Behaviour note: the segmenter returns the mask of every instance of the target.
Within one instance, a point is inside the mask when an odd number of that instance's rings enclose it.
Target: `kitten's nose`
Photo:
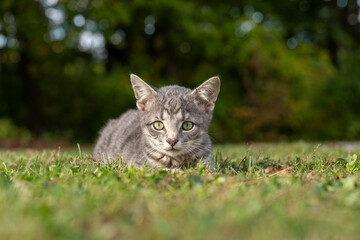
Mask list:
[[[179,141],[177,139],[168,139],[166,140],[172,147]]]

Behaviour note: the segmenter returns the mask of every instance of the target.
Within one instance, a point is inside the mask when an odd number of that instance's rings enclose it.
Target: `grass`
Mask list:
[[[175,173],[145,168],[136,169],[130,166],[122,166],[121,162],[102,167],[92,161],[91,155],[75,146],[74,150],[14,151],[0,151],[0,239],[176,239],[358,239],[360,235],[360,162],[357,158],[360,147],[353,147],[350,151],[339,145],[300,143],[239,145],[223,145],[214,147],[214,157],[220,170],[216,174],[207,172],[205,168],[188,169],[183,172]]]

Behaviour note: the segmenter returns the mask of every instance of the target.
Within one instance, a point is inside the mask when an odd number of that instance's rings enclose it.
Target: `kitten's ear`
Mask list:
[[[137,106],[140,111],[145,111],[148,106],[154,98],[156,94],[156,91],[143,80],[135,74],[131,74],[130,77],[133,90],[135,94],[136,100],[137,98]]]
[[[210,112],[214,110],[216,100],[220,90],[220,80],[218,76],[214,76],[206,81],[198,87],[191,92],[191,95],[195,95],[195,97],[199,100],[200,103],[205,104],[205,110],[206,112]]]

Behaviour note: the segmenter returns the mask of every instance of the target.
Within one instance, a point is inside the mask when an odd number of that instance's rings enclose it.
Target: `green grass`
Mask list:
[[[360,162],[356,157],[360,151],[360,147],[351,150],[335,145],[323,145],[304,143],[282,144],[224,145],[214,147],[214,157],[219,167],[219,173],[209,173],[203,166],[177,173],[145,168],[136,169],[117,162],[112,165],[102,167],[92,161],[90,153],[78,151],[77,147],[70,151],[0,151],[0,239],[176,239],[350,239],[358,239],[360,235]],[[266,173],[273,168],[273,173]]]

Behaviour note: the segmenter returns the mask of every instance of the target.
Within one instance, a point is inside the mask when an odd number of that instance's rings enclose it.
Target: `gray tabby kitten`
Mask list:
[[[131,82],[137,102],[136,102],[138,110],[129,110],[116,119],[110,120],[107,124],[101,131],[94,150],[94,157],[99,160],[110,161],[115,158],[122,158],[125,162],[134,164],[138,166],[145,164],[153,167],[167,169],[175,169],[180,168],[186,164],[197,163],[201,160],[204,164],[212,169],[216,168],[212,160],[212,154],[211,141],[207,132],[212,118],[212,114],[218,94],[220,90],[220,79],[217,77],[210,78],[194,90],[189,89],[175,85],[163,87],[158,89],[150,86],[136,75],[131,74]]]

